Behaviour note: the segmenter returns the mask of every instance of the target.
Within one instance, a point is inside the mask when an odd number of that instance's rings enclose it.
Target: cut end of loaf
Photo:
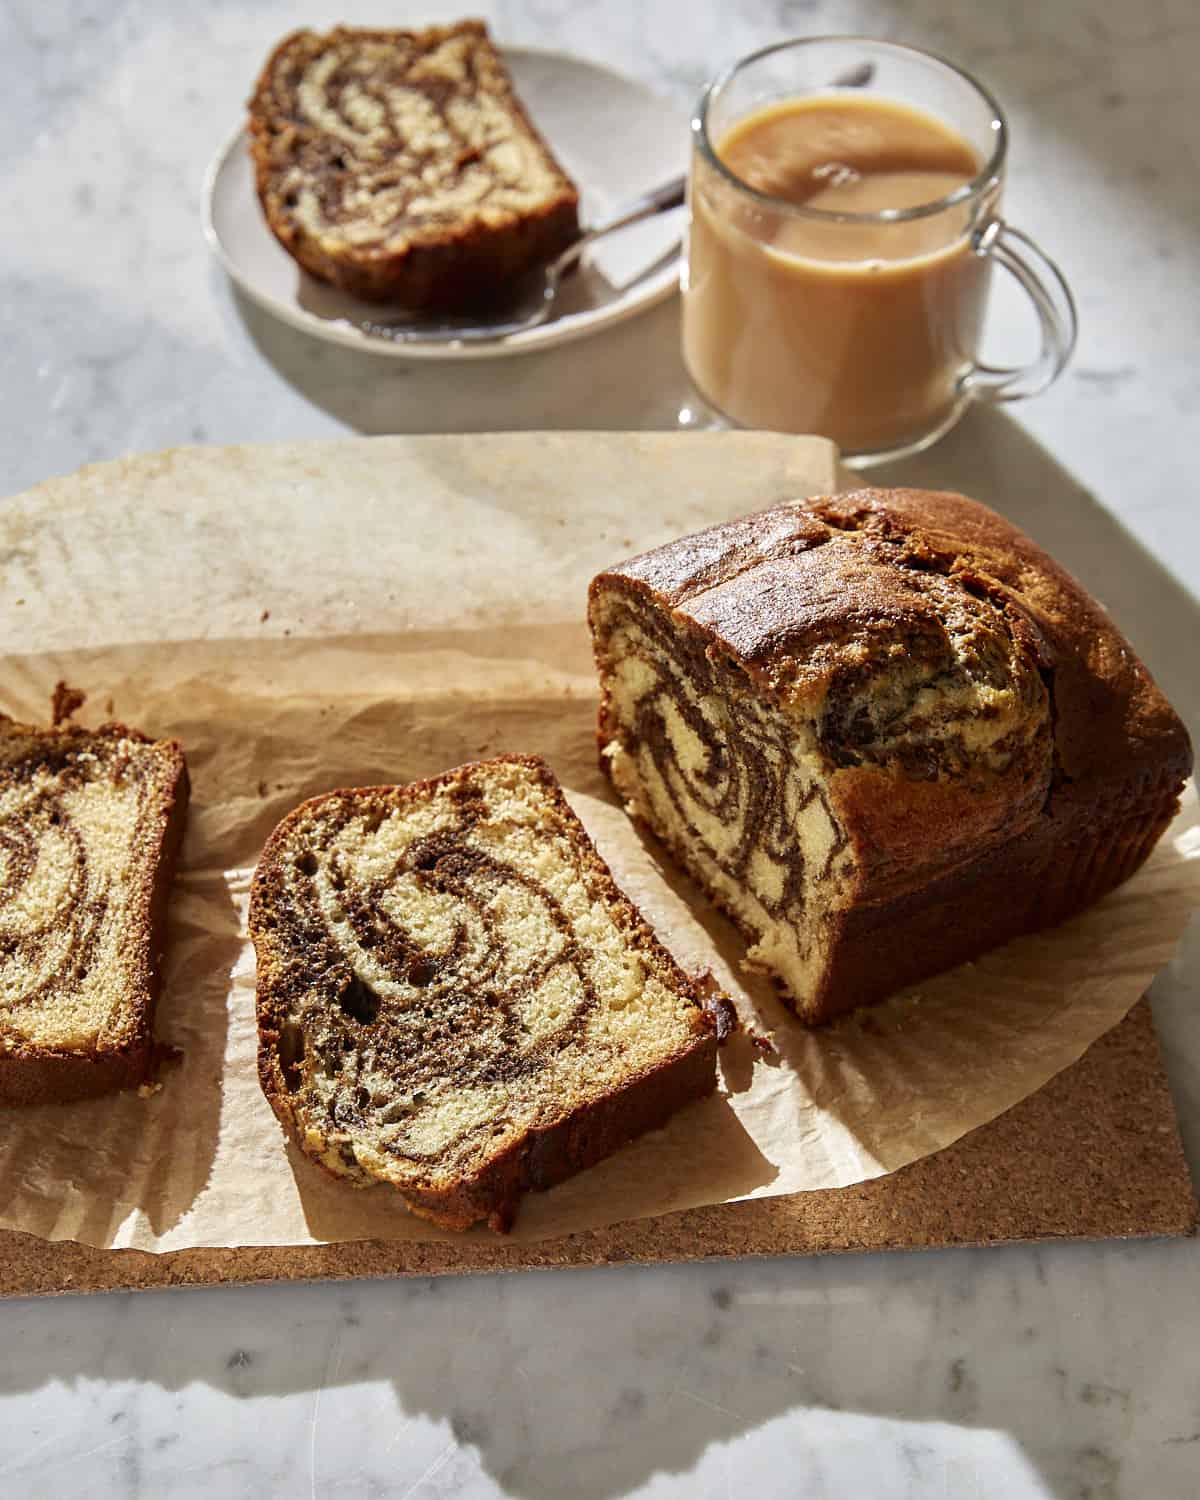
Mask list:
[[[469,766],[427,783],[335,793],[299,807],[273,835],[255,878],[250,919],[259,965],[260,1076],[272,1105],[301,1147],[330,1171],[364,1185],[382,1180],[398,1189],[413,1210],[451,1228],[507,1219],[521,1189],[544,1187],[599,1159],[715,1085],[715,1039],[692,986],[615,885],[547,767],[535,758],[511,757]]]
[[[821,983],[831,944],[831,926],[838,909],[852,897],[857,872],[854,852],[831,798],[811,721],[762,700],[735,661],[706,654],[704,641],[686,630],[678,634],[629,599],[598,600],[593,617],[600,646],[605,699],[601,728],[602,758],[629,814],[656,834],[751,940],[744,963],[774,976],[800,1016],[819,1020]]]

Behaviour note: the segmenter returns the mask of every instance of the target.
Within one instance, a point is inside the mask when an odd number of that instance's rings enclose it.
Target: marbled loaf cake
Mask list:
[[[522,1190],[550,1186],[600,1159],[715,1087],[715,1034],[693,986],[615,884],[544,762],[528,757],[505,757],[460,768],[430,782],[335,792],[301,805],[271,835],[253,883],[249,926],[258,957],[259,1072],[263,1090],[287,1132],[328,1171],[362,1185],[391,1183],[413,1211],[454,1230],[483,1219],[505,1229]]]
[[[870,489],[782,506],[669,544],[600,575],[590,586],[590,617],[602,691],[599,731],[603,762],[630,811],[654,832],[751,940],[748,961],[771,972],[801,1019],[814,1023],[872,1001],[1025,932],[1059,922],[1124,880],[1143,862],[1173,815],[1192,761],[1187,732],[1130,647],[1086,591],[1025,536],[983,505],[953,494]]]
[[[153,742],[123,725],[111,724],[93,732],[72,726],[41,730],[0,716],[0,1104],[65,1102],[139,1084],[146,1079],[153,1059],[153,1018],[159,988],[168,896],[186,814],[188,779],[182,751],[174,741]]]
[[[460,312],[495,301],[526,272],[562,251],[578,234],[578,192],[526,115],[482,21],[417,32],[339,27],[326,35],[303,30],[284,39],[265,65],[248,108],[257,190],[268,224],[283,247],[310,273],[367,301],[393,303],[416,312]]]

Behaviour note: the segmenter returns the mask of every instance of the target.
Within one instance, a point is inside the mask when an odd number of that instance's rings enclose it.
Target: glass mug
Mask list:
[[[693,121],[682,305],[682,352],[690,379],[709,406],[729,425],[826,435],[838,443],[846,460],[860,468],[922,449],[947,432],[972,400],[1007,401],[1039,393],[1057,377],[1071,355],[1077,330],[1073,299],[1060,270],[1030,239],[999,217],[1008,129],[996,100],[968,74],[934,55],[901,45],[850,37],[825,37],[778,43],[736,63],[707,87]],[[810,95],[871,95],[931,114],[958,134],[983,164],[976,176],[935,201],[905,208],[851,214],[800,205],[751,187],[720,160],[716,150],[735,123],[771,104]],[[1041,352],[1028,367],[996,368],[978,359],[992,263],[999,263],[1017,279],[1032,301],[1041,331]]]

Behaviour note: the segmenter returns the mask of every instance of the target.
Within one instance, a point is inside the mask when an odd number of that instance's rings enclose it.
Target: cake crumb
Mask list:
[[[268,621],[271,613],[269,608],[264,608],[260,615],[260,623],[264,623]]]
[[[777,1055],[777,1049],[769,1036],[754,1032],[749,1032],[749,1038],[752,1046],[765,1055]]]
[[[516,1204],[515,1200],[503,1204],[493,1211],[487,1218],[488,1227],[496,1233],[502,1235],[510,1234],[515,1219],[516,1209]]]
[[[145,1082],[139,1085],[137,1091],[138,1097],[144,1099],[149,1098],[161,1092],[163,1088],[163,1084],[158,1080],[150,1082]]]
[[[269,789],[266,780],[260,779],[257,784],[257,790],[259,798],[265,798],[268,794]]]
[[[739,1024],[735,1008],[728,998],[722,995],[703,1002],[703,1008],[712,1017],[718,1045],[722,1045],[737,1031]]]
[[[691,972],[694,988],[703,1008],[711,1018],[718,1045],[722,1044],[740,1028],[736,1009],[714,975],[711,968]]]

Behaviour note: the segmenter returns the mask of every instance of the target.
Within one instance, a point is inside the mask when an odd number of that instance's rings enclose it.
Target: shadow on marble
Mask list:
[[[1133,1423],[1159,1432],[1157,1496],[1177,1496],[1194,1454],[1186,1397],[1159,1388],[1127,1358],[1110,1365],[1138,1318],[1121,1300],[1136,1281],[1185,1277],[1188,1245],[1053,1247],[864,1256],[328,1286],[164,1293],[11,1305],[1,1311],[18,1340],[0,1370],[0,1397],[65,1381],[85,1395],[97,1380],[116,1392],[142,1382],[137,1432],[159,1466],[175,1420],[171,1401],[201,1385],[239,1403],[266,1396],[272,1407],[204,1408],[223,1434],[218,1456],[231,1463],[230,1444],[278,1477],[259,1492],[320,1494],[504,1495],[514,1500],[615,1500],[664,1476],[689,1474],[712,1449],[727,1468],[727,1494],[739,1494],[741,1439],[767,1438],[780,1417],[805,1418],[815,1440],[778,1448],[790,1479],[770,1494],[829,1495],[829,1468],[858,1443],[875,1445],[861,1460],[864,1496],[896,1464],[912,1473],[911,1495],[974,1492],[963,1469],[957,1491],[938,1458],[948,1447],[1013,1475],[1012,1492],[1070,1499],[1130,1493],[1112,1484]],[[1078,1320],[1100,1274],[1112,1288],[1111,1321],[1084,1333]],[[179,1464],[204,1459],[205,1431],[173,1451]],[[214,1493],[231,1493],[232,1473],[213,1468]],[[1186,1304],[1173,1317],[1195,1330],[1196,1309]],[[280,1398],[312,1392],[313,1403],[285,1405]]]
[[[677,297],[596,335],[548,351],[495,360],[415,361],[368,353],[324,342],[274,318],[232,287],[227,293],[254,345],[281,378],[312,403],[362,435],[554,429],[627,430],[672,429],[691,398],[679,351],[679,306]]]

